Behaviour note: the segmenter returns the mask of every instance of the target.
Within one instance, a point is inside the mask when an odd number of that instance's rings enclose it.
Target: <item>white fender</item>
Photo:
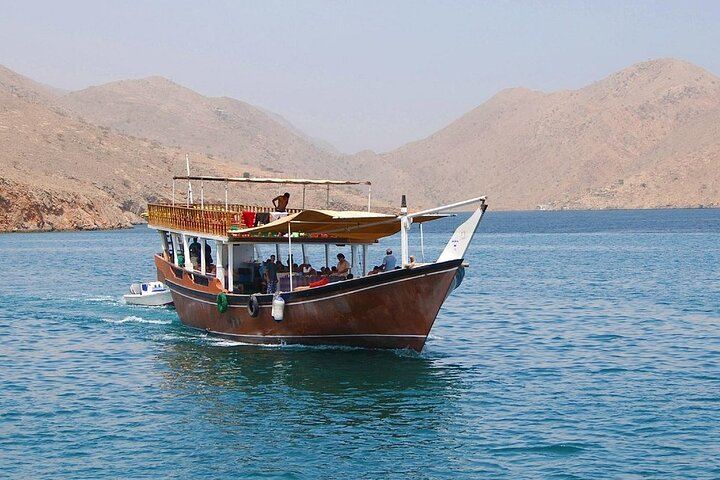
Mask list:
[[[284,316],[284,312],[285,302],[282,296],[276,295],[273,300],[272,305],[272,316],[275,321],[279,322],[283,320]]]

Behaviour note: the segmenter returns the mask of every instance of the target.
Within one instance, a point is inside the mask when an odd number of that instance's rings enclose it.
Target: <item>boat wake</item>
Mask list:
[[[167,325],[172,323],[172,320],[148,319],[139,316],[131,315],[132,316],[127,316],[121,319],[115,319],[103,318],[102,320],[106,322],[115,324],[134,323],[156,324],[161,325]]]
[[[110,296],[100,296],[96,297],[84,298],[83,300],[89,303],[105,303],[118,304],[120,303],[117,298]]]

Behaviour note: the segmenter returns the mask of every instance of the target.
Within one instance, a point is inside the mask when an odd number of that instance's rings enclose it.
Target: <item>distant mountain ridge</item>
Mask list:
[[[137,80],[125,80],[88,88],[59,97],[58,103],[68,111],[92,123],[109,127],[115,131],[160,142],[170,146],[180,146],[211,155],[219,155],[233,162],[248,164],[252,163],[265,170],[288,173],[298,176],[316,163],[329,164],[336,162],[339,157],[320,148],[280,117],[241,101],[226,97],[206,97],[162,77],[151,77]],[[313,174],[328,170],[324,168]]]
[[[399,203],[400,194],[407,194],[412,209],[433,206],[484,193],[493,209],[638,208],[720,206],[720,78],[700,68],[680,60],[662,59],[636,64],[578,90],[545,93],[522,88],[506,89],[434,134],[387,153],[364,151],[349,157],[325,148],[273,113],[228,97],[206,97],[162,77],[118,81],[69,93],[38,83],[0,66],[0,230],[111,228],[137,222],[146,202],[171,196],[170,176],[184,173],[184,154],[190,153],[194,173],[237,176],[246,171],[254,175],[365,180],[373,181],[373,207],[385,208]],[[339,204],[348,205],[359,197],[352,193],[337,198]],[[267,202],[267,192],[249,192],[260,203]]]
[[[241,176],[245,172],[258,176],[276,176],[283,164],[267,161],[265,165],[243,160],[244,154],[269,159],[284,159],[298,151],[311,152],[314,147],[294,133],[285,130],[263,113],[248,106],[248,118],[240,120],[234,111],[244,108],[242,103],[229,99],[212,100],[214,108],[221,110],[227,104],[228,123],[235,123],[234,135],[255,136],[245,150],[230,158],[193,149],[198,140],[214,132],[209,128],[201,135],[194,136],[196,142],[183,141],[178,145],[167,144],[152,138],[152,133],[161,134],[164,127],[173,140],[181,140],[188,126],[179,119],[177,125],[167,124],[179,108],[185,108],[187,117],[207,117],[207,99],[159,77],[148,80],[145,88],[117,97],[89,94],[86,109],[73,110],[70,106],[78,97],[40,84],[4,68],[0,72],[0,222],[0,231],[115,228],[142,221],[139,215],[149,202],[172,197],[172,176],[185,174],[185,153],[190,155],[193,175]],[[129,134],[109,120],[120,110],[128,106],[124,120],[139,131],[147,127],[147,135],[140,137]],[[95,101],[99,102],[98,111],[103,111],[102,102],[107,102],[108,121],[92,123],[86,117],[93,110]],[[277,193],[254,189],[247,192],[246,201],[265,203]],[[205,189],[206,200],[221,200],[224,192],[209,185]],[[336,205],[346,205],[353,197],[341,192],[332,199]],[[184,191],[175,192],[179,201],[184,201]],[[145,98],[150,98],[144,110],[140,109]],[[178,102],[179,97],[189,99],[185,104]],[[228,132],[214,131],[220,138]],[[222,118],[222,111],[214,114]]]
[[[555,208],[647,208],[673,206],[720,206],[720,149],[717,144],[718,112],[720,108],[720,79],[706,71],[688,63],[675,60],[656,60],[635,65],[579,90],[548,93],[537,92],[522,88],[505,90],[435,134],[385,154],[375,155],[365,153],[355,158],[359,169],[372,170],[378,165],[393,165],[394,174],[376,179],[379,189],[393,188],[412,193],[422,202],[442,202],[448,200],[448,190],[488,194],[493,208],[514,209]]]

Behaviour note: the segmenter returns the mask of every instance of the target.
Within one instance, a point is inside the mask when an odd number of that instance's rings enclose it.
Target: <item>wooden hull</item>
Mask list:
[[[191,275],[173,266],[161,257],[156,255],[155,260],[159,280],[164,281],[171,291],[176,310],[181,321],[185,325],[246,343],[269,344],[340,345],[371,348],[406,348],[421,351],[442,304],[456,283],[456,276],[462,269],[460,259],[334,283],[302,291],[282,293],[285,303],[283,321],[274,321],[271,312],[273,295],[258,295],[259,313],[255,318],[250,315],[248,307],[251,295],[227,294],[229,308],[222,314],[217,307],[217,295],[221,290],[217,281]]]

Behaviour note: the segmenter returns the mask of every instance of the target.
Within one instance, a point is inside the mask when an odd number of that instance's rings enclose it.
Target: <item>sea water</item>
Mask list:
[[[336,348],[262,347],[237,344],[183,328],[172,309],[129,306],[120,300],[131,282],[154,279],[152,254],[160,248],[157,234],[144,227],[123,231],[0,235],[3,271],[0,283],[0,478],[466,478],[720,478],[720,210],[498,213],[489,210],[468,255],[469,268],[464,283],[444,303],[423,353]],[[455,217],[425,229],[421,246],[418,231],[413,234],[413,254],[430,262],[441,251],[453,227],[463,219]],[[379,263],[387,246],[398,250],[399,239],[391,238],[371,248],[368,264]],[[315,265],[324,260],[324,251],[306,252]]]

